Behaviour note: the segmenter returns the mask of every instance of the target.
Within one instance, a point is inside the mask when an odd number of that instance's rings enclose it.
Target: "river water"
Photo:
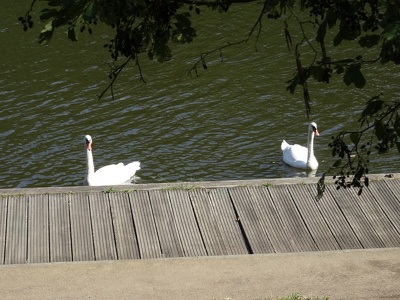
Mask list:
[[[310,118],[306,116],[301,89],[293,95],[286,91],[286,82],[295,71],[294,54],[287,51],[282,20],[264,22],[264,29],[257,43],[254,38],[247,42],[224,50],[222,58],[218,52],[209,56],[207,70],[199,69],[198,76],[188,76],[188,72],[202,52],[242,39],[250,29],[260,10],[260,4],[250,4],[233,7],[227,15],[205,11],[194,20],[199,35],[193,44],[174,47],[174,59],[164,64],[141,58],[141,65],[147,85],[139,80],[137,69],[133,64],[116,82],[114,101],[108,94],[98,102],[97,96],[108,83],[107,75],[109,56],[102,46],[111,38],[110,32],[94,26],[94,34],[90,36],[85,34],[75,43],[68,41],[63,30],[58,30],[49,46],[39,47],[36,40],[41,26],[38,22],[32,31],[24,32],[16,19],[25,13],[30,1],[23,4],[3,1],[0,5],[1,68],[0,73],[0,150],[0,188],[82,185],[86,169],[86,157],[83,138],[86,134],[92,135],[95,165],[96,169],[106,164],[138,160],[142,162],[138,183],[246,179],[304,176],[297,170],[282,163],[280,145],[282,140],[305,145],[307,137],[307,124],[311,121],[317,122],[321,136],[315,140],[315,152],[320,164],[317,175],[327,170],[334,160],[328,145],[332,136],[342,130],[353,129],[366,100],[382,90],[387,97],[399,96],[398,87],[400,72],[392,66],[371,66],[366,73],[367,85],[363,90],[345,86],[338,77],[330,84],[309,83],[313,100]],[[374,157],[370,169],[375,173],[400,172],[397,154],[393,152],[388,155]],[[340,48],[333,51],[346,51]]]

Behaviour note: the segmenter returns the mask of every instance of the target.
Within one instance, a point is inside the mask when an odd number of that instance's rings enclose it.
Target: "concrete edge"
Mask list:
[[[115,191],[153,190],[166,189],[185,189],[187,190],[199,188],[225,188],[241,186],[259,186],[263,185],[267,186],[272,185],[297,184],[316,184],[321,177],[296,177],[294,178],[281,178],[241,180],[213,181],[174,182],[166,183],[135,184],[114,186],[100,186],[96,187],[86,186],[49,187],[27,188],[0,189],[0,195],[18,195],[56,193],[103,192],[108,190],[111,188]],[[370,181],[381,180],[387,180],[400,179],[400,173],[395,173],[391,174],[372,174],[368,175]],[[334,181],[331,176],[327,176],[324,183],[333,183]]]
[[[141,259],[125,259],[115,260],[75,261],[48,262],[46,263],[30,263],[8,264],[0,265],[0,269],[36,266],[42,266],[73,265],[86,264],[88,265],[120,263],[139,262],[153,262],[184,261],[197,260],[195,261],[204,260],[218,260],[240,258],[246,259],[268,257],[307,257],[316,255],[323,256],[357,253],[360,254],[379,253],[383,256],[387,251],[387,253],[395,251],[400,253],[400,248],[396,247],[392,247],[388,248],[376,248],[354,249],[343,249],[339,250],[317,251],[292,252],[274,253],[246,254],[223,255],[207,256],[177,257],[165,257]]]

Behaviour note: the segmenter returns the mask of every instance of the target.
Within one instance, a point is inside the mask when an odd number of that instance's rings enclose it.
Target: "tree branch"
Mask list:
[[[254,32],[257,26],[259,26],[259,28],[256,39],[256,44],[261,32],[262,27],[261,22],[263,16],[267,10],[271,9],[276,3],[271,4],[272,0],[265,0],[262,8],[258,17],[256,21],[249,32],[244,39],[236,42],[230,43],[207,52],[202,53],[197,61],[192,68],[189,69],[188,74],[190,77],[193,71],[198,77],[197,69],[201,66],[203,69],[207,69],[207,64],[205,58],[209,55],[215,52],[219,51],[222,60],[222,50],[229,47],[241,44],[247,42],[250,37]],[[252,0],[246,0],[242,1],[238,0],[238,2],[232,1],[233,2],[228,1],[225,3],[236,3],[255,2]],[[214,2],[217,3],[223,3],[221,2]],[[197,4],[200,2],[196,2]],[[208,2],[203,2],[206,3]]]
[[[380,94],[370,99],[359,121],[363,124],[366,122],[365,127],[357,131],[344,131],[338,134],[329,145],[333,149],[332,156],[338,156],[339,158],[323,175],[318,183],[317,189],[318,191],[317,199],[322,198],[325,188],[325,174],[338,169],[340,170],[334,173],[333,178],[338,189],[342,187],[345,188],[353,186],[359,188],[358,194],[361,194],[364,186],[368,187],[369,181],[367,175],[369,172],[368,167],[369,161],[367,157],[370,155],[373,148],[377,149],[377,154],[381,154],[386,152],[396,144],[397,137],[392,134],[397,130],[397,125],[398,111],[400,108],[400,102],[394,101],[389,104],[379,99]],[[366,143],[360,143],[364,134],[374,129]],[[348,135],[353,145],[350,149],[346,144],[344,140]],[[352,180],[347,181],[352,173]],[[376,136],[377,144],[373,143]],[[373,123],[367,120],[373,118]],[[346,160],[343,165],[341,159]],[[364,182],[361,182],[362,178],[364,178]]]
[[[114,83],[121,72],[129,62],[132,58],[133,57],[129,57],[123,64],[117,67],[108,64],[111,70],[110,69],[109,77],[111,80],[111,81],[108,85],[102,92],[99,96],[98,94],[98,99],[99,101],[110,88],[111,90],[112,99],[114,100],[114,94],[113,87]]]
[[[246,42],[247,42],[247,38],[240,41],[232,43],[229,43],[225,45],[212,50],[207,52],[202,53],[200,57],[193,67],[189,69],[188,74],[190,77],[192,74],[192,72],[196,73],[196,76],[198,76],[198,74],[197,70],[200,66],[200,65],[205,69],[207,69],[207,66],[205,58],[209,55],[215,52],[219,51],[220,53],[221,61],[223,56],[222,54],[222,50],[229,47],[240,44]]]

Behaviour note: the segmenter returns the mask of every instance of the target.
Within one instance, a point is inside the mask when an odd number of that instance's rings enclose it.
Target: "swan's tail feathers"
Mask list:
[[[290,145],[284,140],[283,140],[281,145],[281,149],[282,151],[288,147]]]
[[[131,163],[130,163],[125,166],[127,169],[132,170],[130,171],[134,174],[137,171],[141,169],[140,167],[140,163],[139,161],[135,161]]]

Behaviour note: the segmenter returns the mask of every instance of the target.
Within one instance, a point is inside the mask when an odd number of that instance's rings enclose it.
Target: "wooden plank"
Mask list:
[[[187,190],[172,190],[168,191],[170,199],[171,205],[172,210],[174,214],[176,227],[180,238],[181,243],[184,256],[188,257],[205,256],[207,255],[201,234],[200,233],[196,218],[194,214],[191,202]]]
[[[339,207],[335,200],[331,194],[327,189],[322,198],[316,203],[320,211],[332,233],[335,238],[341,249],[361,249],[362,247],[360,242]],[[311,193],[315,194],[315,186],[308,185],[307,187],[311,192]],[[327,185],[327,187],[330,186],[334,189],[334,185]]]
[[[74,261],[95,261],[94,245],[90,211],[88,195],[85,193],[75,193],[70,195],[69,194],[70,206],[71,232],[71,235],[73,258]]]
[[[281,253],[293,252],[294,250],[292,245],[294,242],[287,231],[287,229],[282,222],[280,217],[277,211],[267,187],[259,186],[252,186],[247,188],[249,192],[252,197],[256,207],[258,216],[264,227],[274,248],[274,252]]]
[[[400,234],[400,202],[399,200],[391,189],[394,184],[389,182],[381,181],[375,181],[370,184],[368,189],[373,195],[376,200],[390,221]],[[393,190],[396,191],[396,189]]]
[[[247,239],[252,253],[260,254],[265,253],[274,253],[274,248],[269,240],[268,235],[261,222],[258,215],[257,210],[246,187],[236,187],[234,188],[229,188],[228,190],[233,202],[237,212],[239,221],[243,228],[244,233]]]
[[[400,179],[385,179],[387,180],[382,180],[391,190],[396,196],[399,201],[400,201]],[[375,182],[374,180],[373,182]]]
[[[174,221],[175,221],[170,202],[168,192],[167,190],[156,190],[152,191],[149,191],[150,201],[152,208],[160,244],[163,257],[181,257],[184,255],[180,239],[175,226]]]
[[[29,196],[28,228],[28,263],[46,263],[50,262],[49,251],[50,251],[49,240],[49,234],[48,195],[40,194]]]
[[[398,180],[386,180],[384,181],[389,188],[395,196],[399,202],[400,200],[400,179],[396,179]]]
[[[389,189],[399,202],[400,202],[400,180],[384,180],[386,181],[382,181],[388,186]]]
[[[350,190],[342,188],[337,190],[333,185],[328,185],[327,189],[335,199],[344,215],[364,248],[380,248],[385,246],[382,241],[376,233],[370,222],[368,221],[357,202],[359,202],[353,198]]]
[[[220,189],[214,189],[210,190],[210,197],[212,205],[214,209],[214,213],[216,217],[219,229],[221,233],[222,239],[229,255],[247,254],[249,253],[247,248],[246,243],[239,226],[232,202],[231,201],[228,191],[225,187]]]
[[[118,258],[113,227],[111,216],[110,206],[107,194],[105,193],[93,193],[89,195],[89,202],[91,214],[92,226],[93,231],[94,251],[96,260],[117,260]]]
[[[318,249],[311,235],[302,219],[300,214],[296,207],[290,194],[286,186],[273,186],[269,188],[272,198],[279,214],[282,220],[294,242],[293,248],[297,251],[315,251]]]
[[[65,262],[72,261],[71,234],[70,228],[69,209],[69,200],[67,194],[49,194],[49,208],[50,250],[50,262]]]
[[[212,205],[211,200],[209,196],[209,192],[205,189],[195,189],[188,192],[191,200],[193,209],[196,217],[201,234],[208,256],[226,255],[228,254],[223,241],[221,233],[219,229]]]
[[[366,217],[373,227],[375,232],[379,237],[382,241],[386,247],[400,247],[400,235],[376,201],[371,192],[368,188],[364,188],[364,189],[361,195],[357,195],[357,191],[355,189],[351,189],[353,200],[358,203],[364,213]]]
[[[116,193],[111,193],[108,195],[109,197],[110,204],[115,235],[115,239],[117,250],[118,255],[118,259],[136,259],[140,258],[140,256],[136,234],[134,225],[132,212],[130,204],[130,200],[128,194],[124,192],[120,192]]]
[[[296,206],[300,213],[309,231],[319,250],[327,251],[330,250],[339,250],[340,247],[329,228],[319,210],[316,204],[316,200],[314,194],[310,193],[309,189],[303,185],[289,185],[288,189],[294,201]]]
[[[4,264],[5,250],[6,243],[7,215],[8,197],[2,196],[4,197],[0,197],[0,264]]]
[[[147,191],[134,191],[127,196],[129,196],[132,210],[133,218],[135,226],[140,256],[142,259],[157,258],[163,257],[162,255],[159,241],[157,231],[148,193]]]
[[[7,229],[6,239],[5,258],[5,264],[19,264],[26,263],[27,255],[27,237],[28,233],[27,228],[28,196],[10,196],[8,199]]]

